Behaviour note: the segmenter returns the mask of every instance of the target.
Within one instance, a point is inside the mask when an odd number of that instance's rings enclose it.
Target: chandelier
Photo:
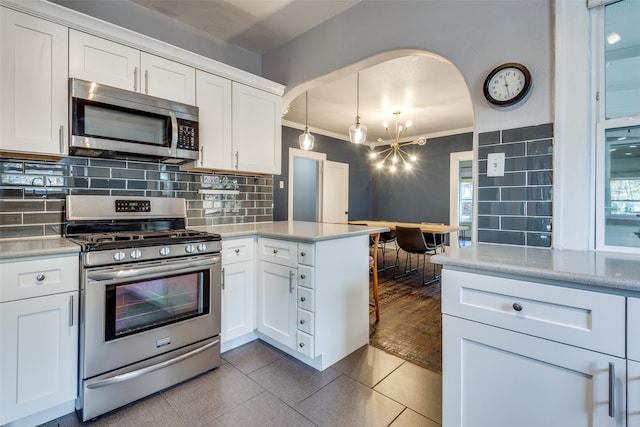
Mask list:
[[[420,137],[414,141],[400,142],[407,129],[411,127],[412,121],[407,121],[404,126],[398,124],[398,116],[402,113],[399,111],[393,112],[395,119],[395,135],[392,135],[387,121],[382,123],[390,138],[389,147],[377,152],[375,151],[375,147],[371,146],[372,151],[370,155],[371,159],[376,159],[376,167],[379,169],[387,168],[389,171],[394,172],[401,167],[407,170],[411,170],[413,165],[417,159],[415,155],[407,152],[402,148],[411,145],[418,145],[422,146],[426,144],[426,137]],[[386,142],[379,137],[377,141],[386,144]]]

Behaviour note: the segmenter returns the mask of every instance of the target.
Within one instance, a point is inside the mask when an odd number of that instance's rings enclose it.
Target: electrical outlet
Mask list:
[[[504,177],[505,161],[505,153],[490,153],[487,157],[487,176],[492,177]]]

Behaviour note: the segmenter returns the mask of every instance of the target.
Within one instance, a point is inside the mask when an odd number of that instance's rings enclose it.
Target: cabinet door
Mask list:
[[[231,130],[231,81],[214,75],[196,70],[196,104],[199,108],[200,120],[199,124],[200,159],[196,167],[230,170],[233,168]]]
[[[281,97],[239,83],[233,82],[232,88],[233,96],[233,113],[232,117],[233,125],[233,147],[235,159],[235,169],[245,172],[281,174]]]
[[[516,425],[520,427],[557,426],[569,427],[598,426],[625,426],[626,365],[623,359],[498,328],[446,315],[443,318],[443,426],[477,427],[510,427]],[[609,398],[611,381],[613,399]]]
[[[255,328],[255,272],[253,260],[225,265],[223,269],[222,300],[222,328],[221,341],[225,342],[252,332]]]
[[[257,325],[258,331],[291,348],[295,348],[296,340],[297,319],[296,308],[296,292],[295,277],[297,269],[264,261],[259,261],[258,268],[258,316]]]
[[[78,331],[78,292],[70,292],[59,294],[4,303],[0,304],[0,318],[2,326],[2,334],[0,338],[0,375],[2,379],[0,383],[0,424],[4,424],[75,399],[77,387]]]
[[[640,427],[640,362],[629,360],[627,363],[627,376],[628,380],[627,385],[627,427]]]
[[[69,76],[85,80],[136,92],[140,90],[140,51],[111,41],[70,29],[69,34]]]
[[[68,93],[67,61],[68,55],[68,28],[5,8],[0,8],[0,53],[1,57],[0,98],[0,150],[60,156],[67,153]]]
[[[141,64],[144,92],[150,95],[187,104],[191,105],[195,105],[196,101],[195,90],[195,69],[191,67],[147,53],[141,51]]]

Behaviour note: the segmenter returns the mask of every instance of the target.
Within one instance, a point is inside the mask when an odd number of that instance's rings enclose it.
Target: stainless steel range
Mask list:
[[[214,368],[220,365],[220,352],[221,244],[219,235],[185,229],[186,208],[184,199],[95,196],[68,196],[66,202],[66,236],[82,246],[80,353],[80,385],[76,407],[83,421],[88,420]]]

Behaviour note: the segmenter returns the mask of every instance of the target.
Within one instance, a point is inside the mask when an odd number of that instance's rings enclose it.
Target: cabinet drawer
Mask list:
[[[313,289],[315,288],[314,283],[314,269],[311,267],[300,265],[298,267],[298,276],[297,283],[299,286],[303,286],[307,288]]]
[[[297,249],[298,245],[296,242],[292,242],[274,239],[260,238],[258,242],[259,259],[291,267],[297,267]]]
[[[222,260],[223,264],[228,264],[236,262],[246,261],[254,259],[254,238],[244,238],[240,239],[222,240]]]
[[[61,257],[53,257],[11,260],[7,260],[0,265],[1,273],[0,302],[4,302],[72,291],[77,291],[79,287],[79,259],[78,254]]]
[[[297,300],[298,298],[298,308],[302,308],[302,309],[314,312],[314,294],[313,290],[306,288],[302,287],[298,287]]]
[[[491,325],[621,357],[625,356],[625,298],[621,296],[550,285],[527,281],[449,270],[445,268],[442,275],[442,313],[451,315]]]
[[[301,264],[312,266],[314,265],[314,251],[315,245],[308,243],[298,243],[298,263]]]
[[[297,329],[306,333],[310,335],[314,335],[315,331],[314,330],[314,314],[306,310],[298,309],[297,312]]]
[[[297,351],[309,357],[314,357],[314,348],[313,336],[312,336],[300,331],[297,331],[297,336],[296,345]]]

